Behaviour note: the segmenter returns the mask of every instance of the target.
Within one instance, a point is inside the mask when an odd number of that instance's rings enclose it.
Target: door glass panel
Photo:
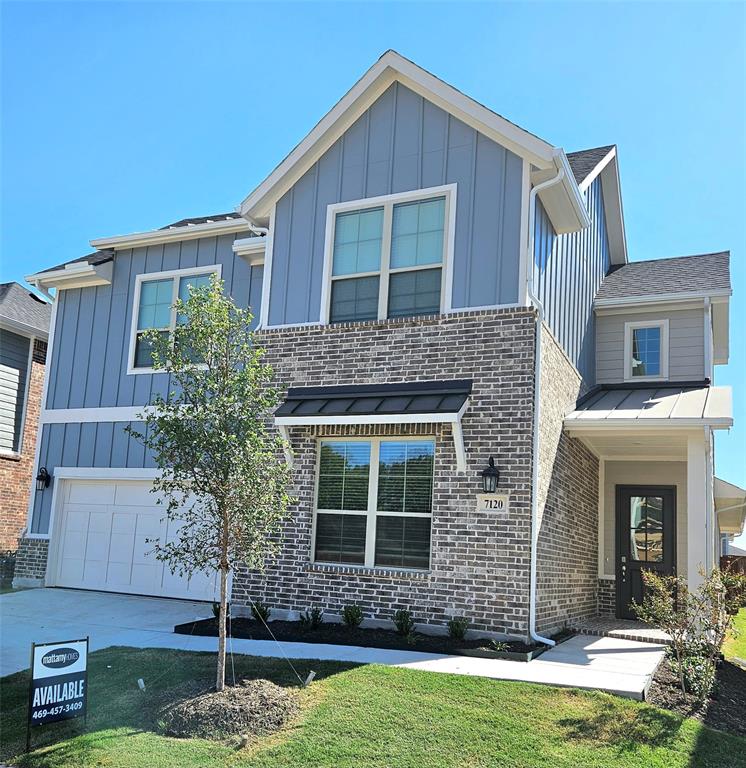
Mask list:
[[[663,562],[664,557],[663,542],[663,498],[659,496],[631,496],[629,517],[630,523],[630,559],[635,561],[652,562]]]

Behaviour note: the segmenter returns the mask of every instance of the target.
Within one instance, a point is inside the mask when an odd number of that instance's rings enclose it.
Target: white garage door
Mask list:
[[[194,574],[190,579],[172,574],[168,567],[155,558],[150,540],[158,538],[162,541],[172,540],[179,524],[165,520],[165,508],[156,504],[154,495],[150,493],[151,483],[140,481],[76,481],[65,481],[60,525],[55,584],[59,586],[199,600],[218,600],[219,582],[215,572]]]

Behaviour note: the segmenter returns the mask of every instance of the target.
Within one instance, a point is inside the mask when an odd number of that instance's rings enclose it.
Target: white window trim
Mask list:
[[[630,382],[661,381],[669,379],[669,320],[665,319],[625,322],[624,329],[624,382]],[[633,331],[637,329],[659,327],[660,329],[660,375],[654,376],[632,376],[632,343]]]
[[[200,266],[159,272],[143,273],[136,275],[132,309],[128,358],[127,375],[152,374],[162,372],[162,369],[157,369],[153,367],[135,367],[135,342],[138,331],[137,324],[140,296],[142,283],[157,280],[173,279],[172,301],[169,331],[174,332],[176,325],[176,313],[173,307],[178,297],[180,278],[186,276],[196,276],[214,273],[220,278],[222,273],[222,264],[212,264],[212,265]]]
[[[445,197],[443,260],[440,265],[441,271],[440,314],[450,313],[452,304],[453,258],[455,243],[455,227],[457,183],[399,193],[338,203],[327,206],[323,275],[321,297],[320,324],[329,325],[334,235],[337,214],[371,208],[384,207],[380,270],[373,274],[380,275],[379,286],[378,320],[387,320],[388,297],[393,209],[394,205],[407,202],[422,201],[437,197]],[[437,264],[392,270],[396,272],[417,269],[437,268]],[[350,278],[365,276],[370,273],[357,273],[346,276]]]
[[[317,438],[316,443],[316,457],[315,478],[313,492],[313,511],[310,561],[314,564],[351,568],[421,572],[430,570],[432,555],[432,525],[428,563],[427,568],[409,568],[398,566],[375,566],[375,547],[376,519],[377,515],[396,517],[420,517],[432,520],[433,513],[377,512],[377,501],[380,446],[381,442],[413,442],[432,441],[434,445],[434,468],[437,457],[437,443],[434,435],[418,435],[398,436],[394,435],[374,436],[351,436],[336,435]],[[320,472],[321,442],[366,442],[371,444],[369,482],[367,510],[350,511],[319,509],[317,503]],[[361,564],[340,563],[316,560],[315,553],[316,547],[317,517],[319,513],[366,516],[365,562]],[[433,480],[436,472],[433,468]]]

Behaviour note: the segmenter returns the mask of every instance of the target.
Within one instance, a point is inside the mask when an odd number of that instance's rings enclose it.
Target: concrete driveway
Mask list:
[[[0,595],[0,676],[28,668],[31,642],[60,641],[90,637],[91,651],[114,645],[141,647],[169,647],[174,642],[173,628],[175,624],[212,616],[211,604],[163,598],[155,598],[63,589],[45,588],[25,590]]]
[[[643,699],[664,652],[662,645],[614,638],[579,635],[549,650],[537,659],[528,663],[514,661],[351,646],[239,639],[229,640],[229,651],[256,656],[332,660],[392,665],[438,672],[600,690],[635,699]],[[211,605],[180,600],[47,588],[0,595],[0,634],[2,641],[0,676],[28,668],[31,642],[73,640],[89,635],[92,651],[114,645],[147,648],[156,647],[195,651],[217,651],[217,638],[176,635],[172,631],[175,624],[213,615]]]

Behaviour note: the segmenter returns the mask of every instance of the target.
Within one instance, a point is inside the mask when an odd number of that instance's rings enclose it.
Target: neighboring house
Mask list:
[[[254,311],[268,359],[289,391],[274,420],[291,445],[294,505],[281,554],[263,576],[240,568],[232,577],[232,603],[238,610],[257,597],[290,618],[314,604],[336,613],[344,603],[357,602],[369,618],[390,619],[397,608],[409,607],[419,623],[442,626],[451,615],[466,615],[476,630],[524,637],[601,613],[629,617],[629,599],[641,596],[641,568],[681,573],[696,585],[699,567],[717,564],[718,537],[712,432],[732,425],[730,390],[713,385],[715,366],[728,360],[729,253],[628,263],[616,147],[610,146],[569,154],[511,123],[397,54],[388,51],[232,214],[179,221],[163,229],[91,241],[96,253],[27,278],[41,290],[56,289],[51,371],[46,382],[39,463],[52,474],[51,487],[34,493],[24,547],[29,554],[21,582],[213,600],[215,579],[174,577],[150,556],[147,538],[170,535],[149,490],[155,471],[152,458],[123,431],[155,394],[168,392],[168,376],[153,370],[141,330],[174,328],[173,300],[216,271],[237,303]],[[500,475],[496,494],[485,493],[491,458]]]
[[[26,527],[30,484],[32,476],[47,347],[48,332],[52,309],[50,304],[40,299],[19,284],[11,282],[0,284],[0,552],[16,551],[20,535]]]

